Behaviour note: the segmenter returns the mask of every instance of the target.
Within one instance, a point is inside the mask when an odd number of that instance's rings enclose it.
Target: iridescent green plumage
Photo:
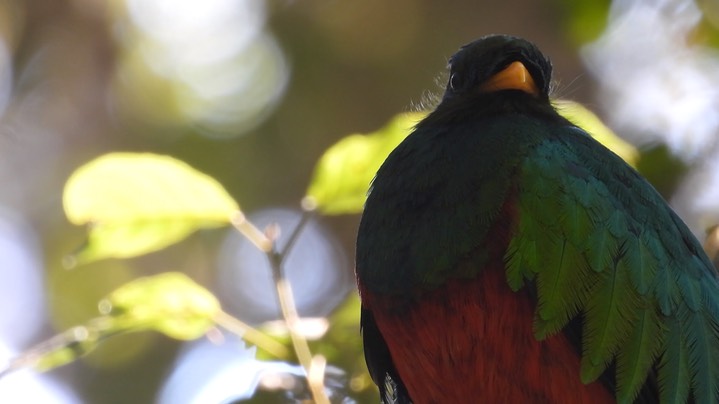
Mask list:
[[[357,245],[357,274],[364,305],[363,320],[368,363],[377,383],[386,376],[401,379],[384,342],[393,337],[374,324],[379,315],[386,321],[402,321],[402,314],[421,304],[423,297],[457,279],[477,279],[485,268],[502,257],[507,283],[520,297],[529,293],[535,300],[534,336],[541,341],[563,333],[580,345],[581,363],[577,377],[587,384],[601,379],[619,402],[643,402],[684,403],[691,399],[698,403],[719,402],[719,283],[716,271],[695,238],[655,189],[624,161],[554,111],[547,98],[550,64],[532,44],[517,38],[493,35],[464,47],[451,61],[452,78],[443,101],[392,154],[378,171],[362,220]],[[514,60],[524,63],[539,88],[538,95],[516,90],[482,92],[479,88]],[[499,226],[508,229],[508,243],[491,232]]]
[[[515,290],[534,279],[537,288],[538,304],[535,325],[538,339],[553,334],[564,327],[571,318],[582,312],[584,323],[582,342],[582,378],[586,383],[595,380],[616,357],[617,364],[617,397],[619,401],[631,400],[642,385],[650,367],[656,363],[662,401],[673,402],[669,397],[677,397],[681,403],[686,399],[686,388],[674,380],[689,380],[697,402],[717,401],[719,374],[719,291],[714,268],[689,230],[648,183],[616,156],[579,130],[567,130],[563,133],[551,134],[531,151],[520,166],[519,220],[516,233],[507,250],[507,268],[510,285]],[[669,344],[681,340],[680,346]]]

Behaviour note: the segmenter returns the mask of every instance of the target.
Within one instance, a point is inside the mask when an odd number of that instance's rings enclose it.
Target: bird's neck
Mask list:
[[[560,124],[571,124],[557,112],[548,100],[537,98],[520,90],[505,90],[492,93],[480,93],[444,99],[423,123],[430,125],[435,124],[455,124],[491,118],[495,119],[504,115],[517,114],[535,118],[547,123]]]

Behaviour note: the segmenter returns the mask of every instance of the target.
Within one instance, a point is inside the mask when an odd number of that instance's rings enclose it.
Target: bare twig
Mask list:
[[[273,339],[268,337],[262,332],[221,310],[215,318],[216,323],[220,326],[241,337],[248,342],[277,357],[285,357],[289,354],[287,348]]]
[[[279,253],[281,260],[284,260],[288,254],[292,249],[302,231],[312,217],[314,212],[310,210],[304,210],[299,222],[290,235],[287,242],[284,247]]]
[[[272,252],[274,241],[269,239],[266,235],[246,219],[245,215],[239,210],[232,215],[231,220],[232,225],[249,240],[259,249],[266,253]]]
[[[270,238],[273,242],[273,249],[267,254],[271,267],[279,304],[283,318],[287,326],[297,357],[307,376],[308,384],[314,400],[318,404],[329,404],[329,400],[324,390],[323,380],[324,376],[324,366],[313,369],[313,358],[306,339],[298,330],[300,318],[297,312],[292,290],[288,280],[284,275],[282,264],[287,255],[295,243],[301,231],[308,222],[312,214],[312,211],[305,211],[300,221],[291,234],[285,247],[278,252],[275,238]],[[276,236],[280,233],[275,229],[272,233]]]
[[[303,368],[307,377],[309,388],[315,403],[320,404],[330,404],[324,389],[324,373],[326,361],[322,356],[313,357],[306,339],[298,329],[300,318],[297,312],[292,290],[288,280],[284,275],[283,262],[296,243],[299,236],[313,214],[312,209],[304,209],[304,213],[299,222],[290,235],[283,249],[279,251],[276,244],[281,230],[275,225],[271,225],[263,232],[249,222],[241,212],[236,212],[232,219],[233,226],[250,240],[257,248],[264,252],[268,258],[271,267],[272,275],[282,316],[287,327],[298,361]],[[243,328],[246,334],[248,328]]]
[[[324,378],[325,370],[327,362],[325,357],[321,355],[317,355],[312,358],[309,371],[308,372],[308,384],[313,396],[314,397],[325,396],[323,387],[324,385]]]

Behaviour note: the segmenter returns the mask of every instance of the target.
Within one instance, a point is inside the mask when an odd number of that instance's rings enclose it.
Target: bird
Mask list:
[[[360,322],[366,365],[384,403],[687,403],[719,403],[719,277],[697,238],[650,183],[619,157],[556,111],[550,98],[552,63],[533,43],[515,36],[486,35],[464,46],[448,60],[448,83],[439,103],[388,156],[373,178],[357,231],[355,272],[361,303]]]

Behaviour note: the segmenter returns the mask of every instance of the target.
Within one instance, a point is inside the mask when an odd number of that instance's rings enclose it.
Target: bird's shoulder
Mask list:
[[[616,368],[617,397],[622,400],[630,399],[642,389],[649,374],[655,369],[663,401],[686,400],[690,389],[700,403],[718,399],[719,368],[719,284],[712,264],[704,253],[700,243],[657,191],[631,167],[580,129],[571,127],[557,136],[553,136],[536,145],[519,166],[517,230],[507,250],[507,276],[511,287],[518,290],[529,281],[537,290],[537,312],[535,324],[538,339],[544,338],[565,327],[570,319],[582,315],[582,379],[586,382],[597,380],[613,363]]]
[[[459,261],[486,240],[494,223],[502,214],[502,210],[513,188],[518,168],[522,162],[542,140],[561,129],[562,125],[549,125],[524,114],[506,114],[489,118],[479,116],[459,121],[436,120],[431,116],[419,124],[415,129],[389,156],[379,170],[373,182],[360,225],[357,242],[357,272],[360,279],[371,290],[383,293],[413,293],[418,290],[435,287],[451,276]],[[382,255],[375,251],[386,251]]]

